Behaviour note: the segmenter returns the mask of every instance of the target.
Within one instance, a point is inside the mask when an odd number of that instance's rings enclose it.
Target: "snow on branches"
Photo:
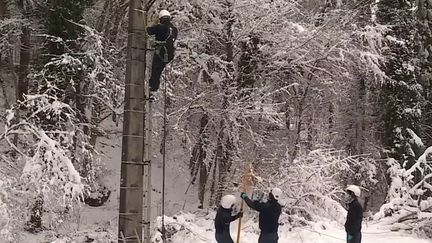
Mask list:
[[[29,76],[29,90],[20,101],[9,110],[6,115],[7,119],[4,132],[0,139],[8,145],[10,152],[1,158],[5,161],[15,161],[13,169],[20,172],[13,175],[7,175],[7,179],[16,180],[17,190],[23,191],[24,197],[28,199],[29,204],[21,203],[19,206],[27,217],[30,212],[30,222],[34,218],[42,229],[40,221],[44,221],[43,226],[56,227],[74,206],[84,198],[95,185],[95,175],[99,159],[96,143],[97,138],[106,135],[101,123],[111,116],[116,117],[121,113],[121,109],[124,90],[115,72],[116,56],[117,52],[98,34],[92,29],[83,25],[79,25],[86,32],[75,41],[75,49],[66,49],[64,53],[57,55],[51,55],[44,65],[36,66]],[[25,220],[21,220],[20,224],[14,225],[15,229],[21,227]],[[60,37],[56,41],[65,42]]]
[[[367,79],[368,84],[384,79],[385,75],[380,68],[385,60],[380,53],[385,41],[382,35],[386,28],[380,26],[357,26],[354,16],[359,15],[357,10],[339,9],[319,17],[313,8],[294,1],[277,0],[269,2],[250,0],[239,1],[189,0],[181,3],[171,2],[179,11],[174,21],[181,31],[182,37],[178,41],[177,57],[173,62],[171,71],[167,75],[170,103],[174,107],[169,114],[174,132],[190,154],[192,182],[200,176],[200,191],[208,191],[213,196],[215,190],[214,186],[220,184],[219,190],[235,187],[237,181],[224,181],[223,172],[234,178],[240,178],[237,174],[246,162],[264,165],[267,160],[282,160],[288,147],[290,161],[317,148],[326,147],[345,149],[347,144],[337,143],[343,135],[340,128],[347,117],[344,111],[347,102],[353,99],[352,90],[357,90],[358,79]]]
[[[47,89],[44,93],[36,95],[28,95],[22,103],[21,108],[25,107],[28,112],[26,116],[15,119],[16,110],[8,110],[7,122],[4,135],[2,137],[17,153],[16,161],[22,161],[22,174],[20,180],[20,187],[27,192],[29,198],[42,197],[46,203],[47,209],[51,206],[58,207],[69,207],[74,202],[81,199],[83,195],[85,186],[79,173],[76,168],[76,159],[74,156],[74,140],[83,132],[78,128],[75,113],[70,106],[58,100],[56,96],[51,94],[55,91],[52,87]],[[23,142],[16,146],[12,139],[16,136],[20,136]],[[83,154],[88,154],[84,145],[80,152]]]
[[[0,22],[0,53],[9,53],[13,46],[16,41],[18,41],[19,35],[21,34],[21,30],[20,29],[23,24],[25,24],[23,20],[22,19],[14,18],[8,18],[6,19],[1,19]]]
[[[17,188],[18,184],[16,180],[7,178],[7,176],[3,176],[0,180],[0,240],[5,240],[11,243],[16,236],[15,228],[24,221],[25,221],[24,217],[25,213],[23,211],[21,206],[23,203],[25,192]]]
[[[317,149],[303,155],[293,161],[286,159],[281,162],[269,172],[268,179],[263,179],[257,184],[257,188],[268,188],[274,186],[280,187],[284,193],[284,202],[289,214],[294,214],[308,221],[314,221],[321,217],[330,218],[343,224],[346,214],[346,212],[342,205],[344,202],[343,194],[345,183],[353,181],[352,177],[357,177],[353,168],[365,165],[364,159],[356,156],[347,156],[345,152],[331,149]],[[358,176],[356,183],[360,185],[366,185],[375,183],[375,175]],[[351,181],[347,181],[347,177],[351,177]],[[270,170],[267,167],[260,170]]]
[[[383,205],[378,213],[373,217],[377,220],[389,216],[395,217],[398,221],[403,221],[403,218],[412,219],[406,216],[417,215],[418,219],[428,218],[432,218],[432,163],[432,147],[428,147],[424,152],[416,161],[414,164],[409,167],[408,165],[402,166],[399,162],[392,158],[388,159],[387,164],[389,167],[388,172],[390,176],[391,180],[387,198],[387,203]]]

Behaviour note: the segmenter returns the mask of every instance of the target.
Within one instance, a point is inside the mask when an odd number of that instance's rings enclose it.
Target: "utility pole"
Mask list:
[[[118,235],[118,242],[123,243],[130,242],[139,243],[143,243],[143,228],[149,229],[149,215],[146,215],[147,220],[143,220],[143,204],[144,198],[143,187],[144,175],[149,176],[150,162],[144,159],[145,151],[145,142],[146,96],[147,91],[145,82],[146,72],[146,57],[147,41],[146,26],[147,12],[146,10],[147,0],[129,0],[129,7],[127,59],[125,91],[125,100],[122,144],[121,165],[120,192],[119,222]],[[150,201],[150,195],[151,191],[146,190],[146,201]],[[146,242],[150,237],[149,230],[145,230],[145,234]],[[146,212],[150,209],[146,208]]]
[[[147,111],[144,123],[145,129],[144,133],[145,137],[144,144],[144,158],[143,161],[147,162],[144,166],[144,222],[144,239],[143,243],[151,243],[150,220],[151,222],[151,195],[152,191],[151,180],[151,160],[152,152],[151,154],[152,131],[152,102],[149,101],[149,99],[146,99],[146,111]],[[152,66],[151,63],[152,59],[151,54],[152,56],[154,50],[148,47],[146,48],[151,51],[147,55],[147,59],[146,72],[150,74]],[[146,91],[146,97],[149,97],[149,82],[147,82],[145,87]],[[147,25],[147,18],[145,18],[145,25]],[[147,46],[150,41],[147,39]],[[150,8],[148,5],[146,9]]]

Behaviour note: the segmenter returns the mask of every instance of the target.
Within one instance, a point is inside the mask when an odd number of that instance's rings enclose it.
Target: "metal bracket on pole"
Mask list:
[[[122,161],[122,164],[127,164],[136,165],[140,165],[145,166],[150,164],[150,161]]]
[[[124,110],[124,112],[130,112],[139,113],[146,114],[146,112],[145,111],[133,110]]]
[[[123,216],[136,215],[140,213],[119,213],[119,216]]]
[[[137,135],[133,135],[123,134],[123,137],[138,138],[144,138],[144,136]]]

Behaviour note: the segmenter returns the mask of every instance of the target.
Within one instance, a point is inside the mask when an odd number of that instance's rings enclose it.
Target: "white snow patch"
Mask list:
[[[173,218],[166,217],[167,229],[171,229],[175,232],[171,239],[171,243],[206,243],[215,242],[213,220],[215,215],[214,211],[200,216],[192,214],[181,214]],[[342,225],[331,221],[323,221],[313,223],[309,226],[293,228],[290,224],[286,223],[282,224],[279,229],[279,243],[298,243],[302,242],[313,243],[329,243],[346,242],[346,234]],[[363,228],[363,243],[404,243],[408,242],[413,243],[430,243],[432,240],[425,239],[421,239],[403,232],[390,232],[391,227],[385,225],[364,223]],[[246,216],[246,220],[242,221],[242,230],[240,240],[241,243],[250,243],[258,241],[259,234],[258,223],[252,218]],[[231,235],[234,241],[236,241],[237,229],[237,220],[231,224]],[[160,233],[157,233],[153,239],[153,242],[159,242]],[[160,226],[160,217],[157,222]],[[280,222],[285,222],[282,218]],[[287,217],[286,214],[281,217]]]

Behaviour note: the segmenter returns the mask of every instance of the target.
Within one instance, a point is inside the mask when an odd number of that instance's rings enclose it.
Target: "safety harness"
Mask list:
[[[169,34],[165,40],[163,41],[159,41],[155,40],[154,42],[155,54],[156,55],[165,63],[169,63],[168,50],[166,46],[167,44],[167,40],[171,37],[172,33],[172,29],[173,28],[169,27]]]

